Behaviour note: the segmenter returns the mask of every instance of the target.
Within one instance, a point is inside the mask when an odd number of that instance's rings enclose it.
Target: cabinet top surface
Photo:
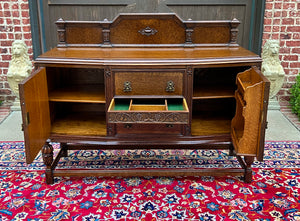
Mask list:
[[[261,62],[261,58],[257,55],[241,47],[237,46],[237,47],[172,47],[161,48],[141,47],[124,48],[120,47],[103,48],[105,47],[95,48],[80,47],[76,48],[68,47],[70,48],[55,48],[43,54],[36,59],[36,64],[74,64],[107,65],[198,65],[228,63],[228,64],[237,63],[257,63]]]

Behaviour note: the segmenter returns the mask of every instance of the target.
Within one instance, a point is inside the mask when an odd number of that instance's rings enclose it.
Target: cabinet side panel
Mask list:
[[[45,68],[41,68],[35,72],[28,78],[19,85],[22,113],[24,132],[25,141],[26,163],[32,163],[44,144],[47,138],[49,137],[51,128],[50,121],[48,94],[46,75]]]

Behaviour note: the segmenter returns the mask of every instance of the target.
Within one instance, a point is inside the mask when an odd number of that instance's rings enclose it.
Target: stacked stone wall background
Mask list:
[[[295,81],[296,76],[300,71],[300,0],[266,0],[266,6],[264,23],[263,44],[269,39],[279,39],[281,47],[280,50],[280,58],[286,74],[286,81],[278,95],[279,100],[289,100],[289,89]],[[15,98],[11,91],[7,82],[7,72],[11,55],[11,50],[12,42],[17,39],[23,39],[26,43],[29,49],[29,53],[31,60],[33,56],[32,51],[32,45],[30,23],[28,0],[0,0],[0,43],[1,47],[0,66],[0,100],[4,101],[3,106],[10,106]]]

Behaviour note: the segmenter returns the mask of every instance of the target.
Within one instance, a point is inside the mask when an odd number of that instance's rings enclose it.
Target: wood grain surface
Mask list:
[[[50,135],[51,126],[50,122],[50,118],[48,98],[48,94],[46,74],[45,68],[40,68],[33,73],[30,77],[26,79],[19,85],[20,93],[20,97],[22,112],[23,125],[25,141],[26,163],[32,163],[46,141]]]

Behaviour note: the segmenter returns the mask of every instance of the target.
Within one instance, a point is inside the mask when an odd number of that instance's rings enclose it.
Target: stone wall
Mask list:
[[[266,0],[266,6],[263,39],[263,45],[267,39],[279,39],[281,47],[280,52],[280,58],[286,74],[286,83],[284,84],[282,89],[278,94],[279,100],[289,100],[289,89],[295,80],[296,75],[299,73],[300,65],[300,0]],[[24,39],[29,49],[29,54],[32,60],[32,45],[29,14],[28,0],[0,0],[0,43],[1,47],[0,66],[0,100],[4,100],[4,105],[7,106],[11,105],[15,97],[12,93],[7,82],[7,72],[11,55],[11,48],[12,42],[16,39]]]
[[[15,98],[11,91],[7,82],[7,73],[9,65],[9,61],[11,60],[11,49],[13,41],[17,39],[21,39],[24,40],[28,47],[28,52],[32,61],[33,56],[32,49],[32,43],[30,21],[28,0],[1,0],[0,3],[0,48],[1,52],[0,57],[0,100],[4,101],[3,104],[5,106],[10,106],[13,102]]]

